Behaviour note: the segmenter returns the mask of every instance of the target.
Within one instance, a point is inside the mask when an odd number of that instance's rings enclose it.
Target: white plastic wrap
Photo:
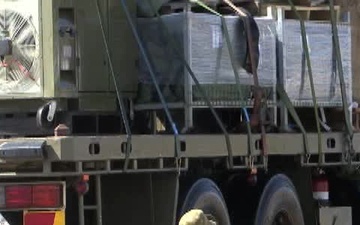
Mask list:
[[[207,93],[213,99],[222,100],[222,96],[227,96],[225,100],[230,100],[234,101],[239,99],[235,86],[236,82],[225,37],[221,28],[221,22],[219,17],[211,14],[197,13],[188,13],[188,26],[187,26],[185,13],[178,13],[162,16],[162,20],[170,32],[170,36],[178,49],[182,50],[179,56],[187,58],[189,64],[200,83],[208,88]],[[182,86],[186,83],[184,79],[187,72],[184,65],[176,57],[168,36],[164,33],[163,28],[157,19],[143,19],[138,19],[138,27],[145,45],[148,51],[155,69],[157,80],[164,89],[164,95],[170,85]],[[259,18],[255,20],[258,24],[260,32],[260,56],[258,70],[258,74],[260,85],[271,89],[275,87],[276,81],[276,51],[275,22],[271,19]],[[245,71],[241,66],[244,62],[247,54],[246,43],[246,39],[242,20],[235,16],[226,16],[226,21],[233,51],[235,56],[236,68],[239,73],[241,85],[249,85],[253,84],[253,76]],[[147,85],[152,85],[151,78],[143,58],[140,58],[139,68],[140,74],[140,83]],[[194,95],[196,95],[196,89],[193,80],[189,77],[194,88]],[[221,89],[221,93],[217,93],[217,88]],[[186,94],[183,92],[177,94],[183,96]]]
[[[339,76],[336,69],[335,54],[332,47],[332,33],[331,24],[327,22],[306,21],[305,24],[310,55],[315,91],[317,100],[320,105],[329,106],[337,106],[342,104],[340,84]],[[283,48],[284,55],[283,59],[284,65],[284,82],[285,88],[290,98],[296,106],[312,106],[312,96],[308,70],[302,45],[300,25],[299,21],[293,20],[284,20],[283,35],[284,39]],[[349,104],[352,98],[352,79],[351,56],[351,33],[350,26],[345,24],[338,24],[338,30],[345,84]]]

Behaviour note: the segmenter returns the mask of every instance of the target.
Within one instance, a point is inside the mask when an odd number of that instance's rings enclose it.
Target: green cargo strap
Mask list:
[[[222,15],[220,16],[222,23],[223,30],[226,40],[227,44],[232,67],[235,77],[238,92],[241,99],[241,106],[246,116],[246,125],[248,137],[248,157],[252,157],[254,153],[253,138],[251,130],[250,121],[248,117],[248,113],[242,101],[243,97],[241,87],[240,81],[240,77],[238,72],[236,69],[233,50],[230,39],[228,30],[225,19]]]
[[[343,108],[345,119],[347,135],[347,140],[349,145],[348,154],[352,156],[353,150],[354,152],[352,140],[353,142],[353,131],[352,126],[350,122],[349,114],[347,113],[348,109],[348,105],[346,91],[344,78],[342,60],[339,41],[337,26],[335,17],[334,6],[334,0],[329,1],[331,17],[332,33],[333,44],[335,48],[336,58],[337,65],[338,69],[340,83],[342,100],[343,104]],[[349,163],[351,163],[351,160],[349,160]]]
[[[171,115],[169,108],[163,95],[161,91],[157,81],[149,58],[148,59],[148,54],[145,48],[139,35],[138,31],[134,22],[132,16],[129,11],[126,2],[126,0],[120,0],[121,6],[122,9],[125,14],[127,22],[128,22],[131,29],[134,37],[139,48],[139,50],[141,54],[144,58],[146,64],[149,70],[152,81],[156,89],[158,96],[159,97],[167,118],[170,124],[174,134],[175,150],[175,157],[178,161],[180,157],[181,159],[180,152],[180,146],[179,133],[177,129],[176,125]],[[129,158],[125,159],[128,160]],[[100,18],[100,13],[99,16]]]
[[[253,155],[254,151],[253,140],[253,136],[251,130],[250,121],[247,114],[248,114],[246,108],[245,108],[242,100],[243,96],[241,88],[240,77],[238,72],[236,69],[236,64],[234,58],[233,47],[232,49],[231,41],[229,36],[229,32],[227,26],[224,16],[209,7],[200,1],[196,0],[192,0],[191,2],[193,2],[199,5],[210,12],[220,17],[221,21],[222,29],[224,34],[228,49],[231,63],[233,71],[235,76],[235,80],[237,85],[237,90],[239,95],[241,99],[240,103],[241,107],[244,112],[246,116],[246,125],[248,137],[248,156],[250,159]]]
[[[293,0],[288,0],[288,1],[291,6],[292,10],[296,15],[300,23],[301,32],[303,48],[304,48],[308,69],[310,83],[314,108],[318,138],[318,151],[319,159],[318,163],[321,164],[322,162],[323,157],[320,157],[322,153],[322,137],[318,112],[318,108],[315,90],[314,85],[312,70],[309,51],[306,36],[306,30],[304,22],[292,1]]]
[[[286,92],[281,84],[278,84],[276,89],[278,93],[282,103],[283,103],[291,115],[297,125],[301,131],[303,135],[304,143],[304,148],[305,156],[308,158],[310,155],[308,141],[306,131],[294,107],[291,102],[291,101]]]
[[[126,144],[125,151],[125,156],[124,170],[125,172],[128,168],[129,160],[131,152],[132,140],[132,134],[128,117],[126,111],[124,103],[122,94],[118,86],[117,77],[115,74],[113,67],[113,63],[112,59],[110,55],[110,51],[108,46],[108,42],[105,33],[104,24],[102,18],[99,3],[99,1],[95,0],[94,0],[95,2],[96,9],[100,27],[101,29],[102,36],[103,42],[105,46],[106,54],[109,64],[110,71],[114,84],[118,102],[119,104],[120,112],[125,129],[126,133],[126,139],[127,139],[125,143]]]
[[[192,0],[191,2],[197,3],[197,4],[216,15],[220,17],[222,30],[224,34],[228,49],[231,63],[232,67],[235,77],[235,79],[237,86],[238,93],[241,99],[243,99],[243,95],[242,93],[240,81],[240,77],[238,72],[236,69],[236,62],[235,64],[233,49],[231,43],[227,26],[225,19],[222,15],[214,10],[207,6],[203,3],[197,0]],[[244,101],[240,101],[240,104],[242,108],[246,110],[244,106],[246,105],[242,102]]]
[[[253,75],[254,85],[256,89],[254,100],[254,105],[253,110],[259,110],[259,112],[255,112],[255,114],[261,112],[261,95],[259,100],[257,95],[258,95],[257,91],[260,90],[259,81],[258,77],[257,70],[254,63],[253,52],[252,36],[249,18],[248,14],[243,12],[229,1],[225,0],[224,2],[237,13],[244,23],[245,31],[247,39],[247,43],[249,50],[251,68]],[[267,159],[268,149],[265,129],[262,118],[258,118],[260,119],[259,124],[261,128],[262,152],[264,158],[264,162],[265,171],[267,168]],[[252,140],[251,133],[251,127],[250,122],[247,125],[249,137],[249,147],[250,157],[252,156],[253,150]],[[229,48],[229,52],[232,53],[231,58],[233,61],[234,56],[232,52],[232,49],[228,31],[226,26],[225,35],[227,36],[227,40]],[[234,71],[236,71],[235,75],[238,76],[235,66],[233,66]],[[225,20],[222,16],[223,23],[225,24]],[[257,106],[257,100],[258,102],[259,105]]]
[[[214,117],[221,129],[225,137],[225,140],[228,153],[228,164],[230,168],[234,168],[233,161],[233,155],[232,148],[229,135],[224,125],[216,112],[213,107],[206,93],[202,87],[188,63],[184,57],[181,57],[180,51],[177,46],[178,46],[177,43],[173,43],[173,38],[169,38],[171,44],[176,54],[183,63],[195,83],[196,86],[199,90],[201,94],[205,99],[205,101],[207,104]],[[165,31],[166,35],[170,37],[169,32],[166,26],[163,22],[159,13],[154,9],[154,8],[150,1],[149,3],[155,14],[160,23],[163,27]]]

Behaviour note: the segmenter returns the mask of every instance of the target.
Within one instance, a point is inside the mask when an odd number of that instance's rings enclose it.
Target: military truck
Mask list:
[[[339,8],[330,0],[330,4],[313,7],[296,6],[289,0],[289,5],[267,5],[267,16],[256,16],[236,1],[177,1],[85,0],[0,0],[0,134],[0,209],[2,224],[107,225],[119,224],[138,225],[175,225],[186,212],[193,209],[202,210],[208,219],[219,225],[253,224],[260,225],[281,224],[288,225],[333,224],[350,225],[359,223],[359,193],[360,137],[357,132],[359,122],[357,106],[352,94],[351,28],[348,22],[338,18]],[[329,18],[315,21],[306,19],[306,12],[315,15],[326,12]],[[291,19],[287,15],[290,11],[297,16]]]

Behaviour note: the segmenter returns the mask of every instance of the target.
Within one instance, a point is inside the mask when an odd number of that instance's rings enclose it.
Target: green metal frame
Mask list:
[[[158,167],[147,168],[143,171],[151,170],[160,171],[164,169],[162,159],[174,159],[177,165],[169,169],[181,169],[183,164],[178,160],[196,158],[226,158],[229,169],[249,168],[253,166],[266,167],[261,160],[254,166],[252,161],[263,154],[261,148],[257,147],[261,142],[262,136],[258,134],[229,134],[223,126],[221,121],[215,112],[213,112],[216,121],[223,129],[223,134],[207,135],[179,135],[175,123],[173,127],[174,135],[133,135],[127,129],[127,135],[114,136],[56,137],[43,138],[47,144],[46,150],[48,158],[38,163],[46,166],[37,172],[48,176],[54,175],[51,164],[55,162],[64,163],[69,162],[76,163],[101,161],[105,163],[105,168],[98,171],[100,173],[123,173],[123,170],[112,171],[107,165],[114,161],[125,161],[125,170],[132,162],[131,171],[140,171],[136,164],[138,160],[157,160]],[[270,157],[276,155],[300,156],[303,165],[319,166],[342,165],[353,161],[347,157],[349,150],[344,144],[349,142],[349,137],[341,133],[323,133],[319,131],[313,134],[306,133],[304,128],[300,134],[267,134],[267,145],[268,149],[266,154]],[[140,50],[142,46],[129,14],[129,10],[124,0],[118,2],[116,6],[124,8],[123,19],[129,22],[129,31],[131,30],[137,39]],[[102,29],[104,44],[108,44],[106,37],[107,29],[101,19],[101,9],[98,5],[99,25]],[[43,3],[44,16],[47,12],[54,15],[54,11],[44,12],[54,6],[51,2]],[[99,152],[95,154],[89,153],[89,148],[94,145],[98,146]],[[336,160],[331,162],[326,159],[328,154],[338,154]],[[360,142],[359,136],[350,134],[352,143]],[[111,62],[112,58],[109,46],[106,46],[107,58]],[[48,29],[55,29],[51,21],[43,26]],[[192,72],[190,67],[184,62],[192,77],[196,82],[196,77]],[[7,142],[16,142],[15,138],[8,140],[0,140],[0,143]],[[120,147],[127,142],[126,151],[122,152]],[[237,164],[232,161],[237,158],[243,159],[241,163]],[[360,152],[355,146],[352,151],[355,155]],[[312,162],[312,156],[317,156],[318,162]],[[48,64],[48,70],[53,70],[54,65]],[[286,94],[282,93],[282,100],[286,102]],[[88,99],[92,99],[93,95],[88,93]],[[291,104],[284,104],[291,110]],[[297,116],[293,111],[292,115],[296,120]],[[208,102],[208,107],[212,110],[212,105]],[[171,122],[171,116],[168,111],[168,118]],[[81,173],[82,169],[77,171],[71,173]],[[72,3],[67,0],[69,8]],[[51,31],[45,31],[54,34],[55,30]],[[11,169],[16,173],[16,167]],[[142,52],[146,57],[146,50]],[[162,102],[166,109],[166,102]],[[32,139],[24,139],[25,142]],[[115,76],[114,70],[111,75]],[[92,107],[90,103],[87,107]],[[297,121],[301,126],[301,121]]]
[[[46,142],[44,149],[46,158],[39,161],[29,161],[33,166],[37,164],[38,170],[26,170],[28,162],[23,160],[12,160],[8,162],[4,161],[0,177],[43,176],[69,176],[80,175],[84,173],[93,174],[103,174],[124,173],[123,167],[111,167],[113,163],[124,164],[126,157],[125,153],[121,151],[121,146],[126,140],[126,135],[119,136],[105,136],[59,137],[37,138]],[[228,155],[223,135],[182,135],[178,137],[182,140],[181,165],[176,167],[176,158],[174,154],[174,139],[172,135],[132,135],[132,148],[129,157],[129,166],[127,172],[158,172],[184,170],[188,169],[188,162],[192,159],[223,159],[225,163]],[[304,154],[304,140],[302,134],[281,134],[267,134],[267,140],[269,148],[268,155],[270,162],[272,156],[293,156],[302,159],[302,166],[342,166],[348,163],[344,154],[344,143],[346,139],[342,133],[326,133],[322,135],[324,141],[321,145],[321,154],[318,150],[318,139],[316,133],[308,133],[309,150],[307,155]],[[255,149],[252,155],[248,155],[248,136],[244,134],[238,135],[234,134],[228,136],[233,148],[234,167],[228,169],[243,169],[255,167],[261,168],[265,167],[260,159],[258,164],[251,165],[250,159],[262,157],[259,148],[260,134],[254,134],[251,144]],[[19,139],[1,139],[0,144],[8,142],[16,143],[33,140],[32,138],[21,138]],[[354,144],[354,156],[360,156],[360,144]],[[360,134],[354,134],[354,143],[360,143]],[[96,144],[99,152],[93,154],[89,151]],[[352,165],[360,165],[360,161],[353,160]],[[335,156],[336,159],[328,160],[328,156]],[[318,164],[317,158],[321,158],[322,164]],[[62,169],[54,170],[60,164]],[[70,165],[71,170],[63,169]],[[90,165],[91,169],[84,169]],[[18,169],[23,167],[25,171]]]

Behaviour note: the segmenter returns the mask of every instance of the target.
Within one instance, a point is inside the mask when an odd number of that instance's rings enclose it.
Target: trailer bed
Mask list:
[[[78,136],[64,137],[25,138],[0,139],[0,149],[2,164],[0,177],[37,176],[66,176],[84,174],[103,174],[133,172],[158,172],[182,170],[187,170],[189,161],[199,159],[213,159],[226,160],[230,157],[234,160],[234,165],[231,169],[241,169],[255,167],[264,167],[262,157],[270,158],[274,156],[297,156],[302,159],[302,166],[319,166],[319,157],[321,161],[321,166],[340,165],[348,164],[345,157],[349,151],[346,147],[346,136],[342,133],[322,133],[322,148],[320,153],[318,147],[318,133],[307,133],[309,149],[306,153],[304,146],[304,135],[297,133],[279,133],[266,135],[268,149],[266,153],[259,148],[260,135],[252,135],[252,143],[253,148],[249,148],[248,135],[240,134],[229,134],[231,150],[231,156],[226,146],[226,140],[224,135],[180,135],[180,155],[176,158],[175,149],[175,140],[173,135],[132,135],[132,149],[126,160],[126,155],[121,147],[127,140],[125,135],[111,136]],[[353,138],[353,153],[356,157],[359,153],[360,134],[356,133]],[[128,161],[128,168],[124,170],[124,161]],[[360,161],[356,160],[351,162],[357,165]],[[28,154],[23,153],[28,149]]]

